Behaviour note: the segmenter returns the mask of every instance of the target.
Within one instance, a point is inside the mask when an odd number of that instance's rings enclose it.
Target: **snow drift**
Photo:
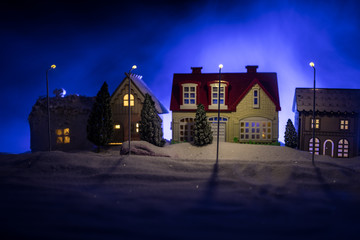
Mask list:
[[[316,166],[311,165],[311,154],[285,147],[221,143],[219,162],[215,163],[216,144],[200,147],[193,146],[187,143],[177,144],[159,148],[145,142],[132,142],[131,147],[133,156],[120,155],[120,148],[112,148],[99,154],[91,152],[42,152],[12,155],[0,155],[0,184],[1,198],[0,203],[1,239],[241,239],[355,239],[360,221],[358,215],[360,211],[360,158],[344,159],[337,159],[324,156],[316,156]],[[128,147],[125,143],[121,150],[126,152]],[[139,153],[146,155],[133,155]]]

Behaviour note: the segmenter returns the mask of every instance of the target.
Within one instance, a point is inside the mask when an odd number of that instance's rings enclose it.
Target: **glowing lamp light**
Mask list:
[[[133,64],[132,69],[136,69],[137,67],[138,66],[134,65]]]
[[[56,68],[56,65],[51,65],[51,68],[54,69]]]
[[[219,67],[221,70],[223,68],[223,64],[220,64]]]
[[[315,66],[314,62],[311,62],[309,63],[310,67],[314,67]]]

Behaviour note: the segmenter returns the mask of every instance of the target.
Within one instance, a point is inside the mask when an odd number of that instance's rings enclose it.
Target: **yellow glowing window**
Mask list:
[[[64,128],[66,129],[56,129],[55,134],[56,132],[57,138],[56,143],[59,144],[65,144],[70,143],[70,129],[68,128]]]
[[[315,129],[319,129],[320,127],[320,119],[315,119]],[[314,119],[311,119],[311,128],[313,128],[314,123]]]
[[[136,131],[138,134],[139,130],[139,123],[136,123]]]
[[[120,129],[120,125],[118,124],[117,126],[116,124],[114,128],[116,129]]]
[[[123,106],[128,106],[129,102],[128,94],[126,94],[123,98]],[[134,97],[131,93],[130,96],[130,106],[134,106]]]
[[[348,130],[349,128],[349,121],[347,120],[341,120],[340,123],[340,129],[343,130]]]
[[[57,144],[62,144],[63,142],[63,137],[57,137]]]

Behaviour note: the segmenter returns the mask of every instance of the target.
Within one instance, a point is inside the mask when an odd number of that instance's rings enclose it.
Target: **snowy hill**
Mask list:
[[[142,142],[135,142],[131,144],[132,150],[147,155],[119,155],[120,148],[113,148],[98,154],[91,152],[42,152],[12,155],[0,155],[0,222],[0,239],[241,239],[355,239],[360,221],[358,214],[360,210],[360,158],[346,159],[336,159],[325,156],[316,156],[316,166],[311,165],[311,154],[284,147],[221,143],[219,163],[215,164],[216,144],[200,148],[187,143],[171,145],[161,148]],[[127,144],[122,147],[126,150]]]

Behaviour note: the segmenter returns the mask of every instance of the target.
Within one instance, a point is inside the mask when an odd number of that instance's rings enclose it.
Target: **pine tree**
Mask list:
[[[157,146],[164,146],[165,142],[163,138],[162,124],[162,120],[159,116],[155,108],[155,104],[150,95],[149,94],[145,94],[145,98],[143,106],[141,113],[141,119],[139,129],[140,139],[148,142],[153,144]]]
[[[104,82],[96,97],[96,99],[93,105],[92,110],[89,117],[87,125],[87,136],[88,140],[95,144],[98,148],[98,153],[100,150],[100,146],[103,146],[109,143],[112,137],[113,133],[113,125],[111,108],[110,103],[110,95],[108,91],[108,86],[106,82]]]
[[[291,120],[289,118],[286,125],[285,136],[284,135],[285,142],[285,146],[291,147],[292,148],[296,148],[298,144],[297,143],[297,135],[296,130]]]
[[[206,114],[203,104],[198,104],[195,118],[194,135],[194,144],[198,146],[202,146],[213,143],[212,142],[213,138],[210,124],[207,120]]]

